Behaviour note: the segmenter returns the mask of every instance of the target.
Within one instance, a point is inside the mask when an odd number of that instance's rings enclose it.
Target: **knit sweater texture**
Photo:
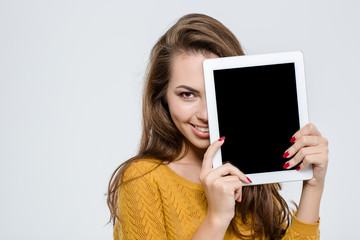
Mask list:
[[[121,221],[116,220],[113,233],[114,240],[121,240],[151,239],[155,240],[170,239],[190,239],[194,234],[206,216],[208,206],[205,193],[202,185],[190,181],[180,176],[165,164],[159,166],[160,160],[142,160],[134,162],[125,170],[123,180],[126,181],[138,177],[140,177],[121,185],[118,195],[118,213]],[[296,212],[294,212],[291,224],[282,239],[285,240],[295,239],[302,240],[314,240],[319,239],[320,234],[319,227],[319,222],[312,224],[303,223],[296,218]],[[237,225],[245,235],[251,233],[251,229],[243,224],[240,218],[235,216]],[[239,239],[235,234],[234,230],[230,224],[223,239]]]

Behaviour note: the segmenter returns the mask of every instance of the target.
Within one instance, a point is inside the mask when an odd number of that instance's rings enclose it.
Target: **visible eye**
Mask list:
[[[191,92],[183,92],[179,94],[181,95],[179,96],[181,96],[186,99],[191,99],[195,97],[195,95]]]

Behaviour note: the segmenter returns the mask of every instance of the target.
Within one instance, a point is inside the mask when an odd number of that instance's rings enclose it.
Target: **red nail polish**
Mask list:
[[[253,182],[247,177],[247,180],[251,183]]]
[[[286,169],[291,165],[288,163],[287,163],[283,165],[283,168]]]
[[[300,170],[300,166],[299,165],[296,169],[298,172]]]
[[[220,137],[222,138],[218,139],[218,141],[222,141],[225,140],[225,137]]]
[[[294,137],[292,137],[290,141],[291,143],[295,142],[296,138]]]
[[[287,151],[283,154],[283,158],[285,158],[289,156],[289,152]]]

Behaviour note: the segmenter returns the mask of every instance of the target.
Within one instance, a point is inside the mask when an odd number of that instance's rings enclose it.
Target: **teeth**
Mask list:
[[[209,128],[205,128],[194,126],[197,130],[204,132],[209,132]]]

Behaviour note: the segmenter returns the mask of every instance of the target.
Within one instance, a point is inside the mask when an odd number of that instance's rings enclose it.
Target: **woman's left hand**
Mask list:
[[[300,171],[305,168],[312,164],[313,172],[313,178],[304,182],[304,187],[318,188],[324,186],[326,172],[328,164],[328,140],[324,138],[315,126],[311,122],[302,128],[294,134],[292,140],[290,141],[295,143],[289,148],[285,151],[284,156],[286,158],[294,157],[285,163],[284,168],[289,169],[297,165],[302,161],[302,163],[298,166],[296,170]]]

